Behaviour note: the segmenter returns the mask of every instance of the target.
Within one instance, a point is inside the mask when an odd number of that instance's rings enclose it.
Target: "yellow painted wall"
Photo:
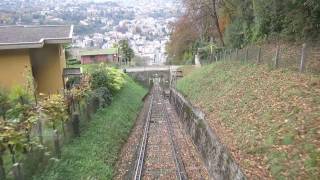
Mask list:
[[[23,87],[27,85],[27,80],[28,70],[30,74],[31,67],[31,63],[29,54],[28,50],[0,50],[0,87],[9,90],[14,87],[19,85]]]
[[[63,88],[63,84],[62,73],[65,66],[65,57],[63,49],[60,45],[46,45],[40,49],[30,49],[32,68],[36,84],[36,88],[38,93],[51,94],[60,92]]]

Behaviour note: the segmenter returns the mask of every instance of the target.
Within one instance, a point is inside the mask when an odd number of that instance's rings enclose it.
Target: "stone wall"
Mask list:
[[[204,113],[197,109],[192,106],[180,93],[173,89],[170,89],[170,101],[174,106],[183,125],[188,134],[191,136],[192,140],[202,157],[207,167],[209,173],[210,179],[219,180],[227,180],[232,179],[239,180],[246,179],[245,175],[240,168],[233,159],[228,150],[220,141],[205,119]]]

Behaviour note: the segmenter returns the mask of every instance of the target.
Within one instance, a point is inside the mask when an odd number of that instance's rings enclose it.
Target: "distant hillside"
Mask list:
[[[182,79],[178,81],[177,88],[191,100],[193,104],[201,108],[206,114],[208,120],[212,127],[218,134],[222,141],[230,150],[235,158],[244,170],[249,179],[270,179],[271,177],[275,179],[315,179],[320,178],[320,76],[294,73],[294,72],[283,70],[272,70],[267,66],[244,65],[239,62],[218,62],[193,71],[188,67],[185,72],[190,73]]]

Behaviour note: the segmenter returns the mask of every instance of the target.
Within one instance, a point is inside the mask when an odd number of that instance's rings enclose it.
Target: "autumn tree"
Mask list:
[[[200,23],[198,27],[202,30],[203,35],[209,37],[208,39],[218,39],[219,42],[221,46],[225,45],[223,37],[223,32],[220,26],[219,15],[218,13],[220,4],[221,4],[219,0],[183,0],[184,4],[187,10],[186,11],[187,15],[191,18],[192,18],[194,22],[196,22]]]
[[[186,56],[191,53],[192,55],[192,48],[194,43],[199,37],[199,35],[196,27],[193,23],[187,16],[183,16],[175,23],[171,25],[172,27],[172,34],[171,34],[169,43],[167,43],[166,47],[168,55],[172,62],[176,62],[174,63],[185,61],[184,56]],[[185,57],[188,58],[192,58],[190,57]]]

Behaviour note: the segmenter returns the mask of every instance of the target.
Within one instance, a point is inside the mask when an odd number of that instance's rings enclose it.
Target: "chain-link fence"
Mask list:
[[[207,64],[212,63],[216,61],[223,61],[232,60],[245,62],[259,64],[267,64],[271,67],[276,68],[284,68],[296,71],[312,73],[316,74],[320,74],[320,46],[313,44],[304,44],[300,45],[294,44],[265,44],[260,46],[256,45],[248,46],[242,49],[223,49],[212,53],[208,55],[206,59],[202,59],[201,62],[203,64]]]

